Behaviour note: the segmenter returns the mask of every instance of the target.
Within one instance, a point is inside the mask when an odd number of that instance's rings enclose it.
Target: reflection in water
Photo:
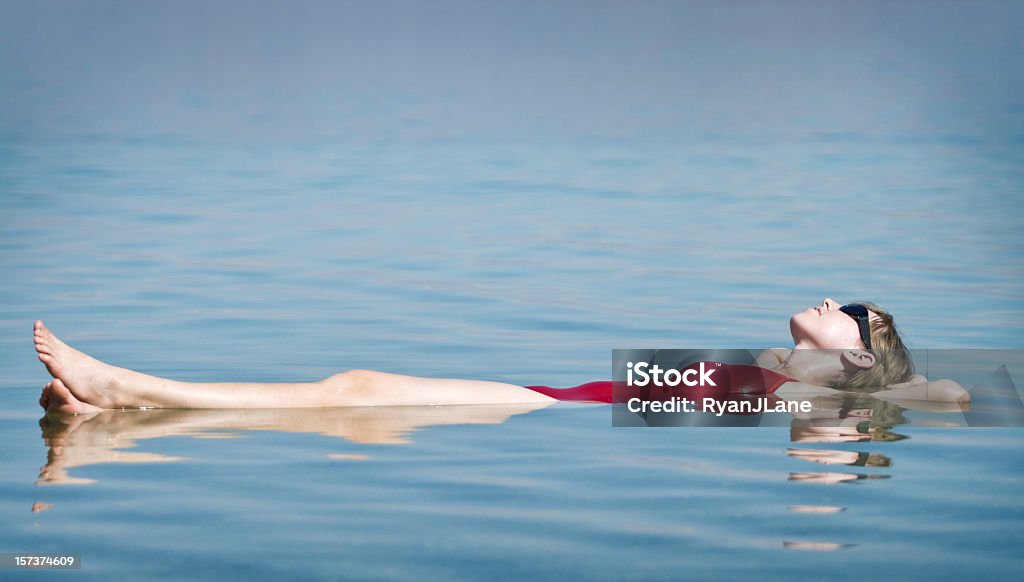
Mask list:
[[[859,423],[855,425],[820,423],[815,422],[810,423],[797,419],[792,423],[790,436],[792,442],[817,443],[870,442],[890,442],[908,438],[907,436],[891,432],[883,428],[872,427],[865,423]]]
[[[842,512],[848,508],[838,506],[820,505],[788,505],[788,510],[794,513],[830,514]]]
[[[112,411],[78,415],[46,415],[39,422],[45,444],[49,447],[47,464],[40,471],[38,484],[87,484],[94,481],[69,475],[69,469],[101,463],[148,463],[181,461],[182,457],[127,451],[140,440],[173,436],[188,436],[194,438],[237,438],[235,431],[259,430],[320,434],[362,444],[403,444],[409,442],[409,434],[423,427],[460,424],[500,424],[512,416],[549,406],[545,403],[517,405],[432,406],[301,409],[202,410],[146,410]],[[804,443],[829,442],[891,441],[907,438],[890,431],[894,424],[907,422],[900,406],[861,396],[851,398],[824,400],[815,404],[813,412],[791,421],[791,441]],[[791,457],[824,464],[878,467],[892,466],[888,456],[860,451],[824,450],[791,447],[786,453]],[[837,478],[838,473],[792,473],[789,480],[824,482],[837,482],[879,477],[853,474]],[[354,461],[368,460],[366,455],[332,454],[330,459]]]
[[[46,415],[39,421],[45,446],[49,448],[46,465],[41,468],[36,485],[61,484],[76,484],[83,485],[93,483],[93,479],[71,477],[67,471],[72,468],[102,463],[145,463],[178,461],[182,458],[150,453],[139,453],[117,450],[136,446],[132,438],[122,439],[120,431],[124,423],[111,421],[112,417],[121,413],[105,412],[79,415]]]
[[[790,448],[786,450],[788,456],[822,464],[839,464],[857,466],[877,466],[886,467],[891,466],[891,459],[884,455],[859,451],[847,451],[816,449],[802,449]]]
[[[339,460],[367,460],[370,458],[368,455],[356,454],[328,454],[328,459]]]
[[[910,423],[903,414],[906,408],[868,396],[855,394],[816,400],[810,413],[793,418],[790,428],[791,441],[803,443],[890,442],[908,438],[891,431],[894,426]],[[869,467],[891,467],[893,462],[889,455],[853,450],[798,448],[790,447],[786,452],[788,457],[818,464]],[[790,472],[788,480],[792,482],[830,485],[842,483],[863,483],[869,480],[889,479],[890,475],[880,473],[808,472]],[[853,548],[856,544],[817,541],[783,541],[783,547],[788,550],[828,552]],[[791,513],[833,515],[846,511],[846,507],[831,505],[792,505],[787,508]]]
[[[34,513],[39,513],[48,510],[52,508],[52,504],[47,503],[38,501],[33,504],[31,511]]]
[[[142,463],[182,461],[181,457],[130,451],[143,440],[179,436],[204,439],[237,438],[246,431],[270,431],[324,435],[362,444],[402,444],[410,442],[411,433],[424,427],[463,424],[501,424],[513,416],[548,406],[545,404],[503,406],[466,406],[248,410],[149,410],[111,411],[73,416],[48,414],[39,421],[44,442],[49,448],[48,461],[39,476],[39,484],[86,484],[94,481],[73,476],[75,468],[101,463]],[[794,463],[814,463],[820,466],[891,467],[894,460],[888,455],[862,450],[868,447],[855,446],[845,451],[842,442],[885,442],[907,438],[892,432],[893,427],[907,423],[902,407],[857,396],[817,402],[811,413],[790,420],[791,435],[793,443],[835,443],[827,448],[815,448],[813,444],[786,448],[786,455]],[[814,499],[814,488],[804,489],[792,500],[805,503],[786,506],[790,520],[802,527],[812,524],[839,524],[830,516],[857,510],[845,507],[842,499]],[[759,471],[753,468],[707,463],[703,459],[656,458],[652,465],[685,467],[700,473],[754,480],[779,480],[779,470]],[[888,479],[890,475],[833,471],[791,471],[786,480],[798,483],[826,485],[860,483],[868,486],[871,480]],[[772,541],[791,551],[839,551],[857,546],[840,540],[787,540],[781,535]],[[371,460],[373,454],[337,453],[325,454],[326,463],[359,463]],[[33,512],[45,511],[50,506],[40,502],[33,506]],[[629,462],[645,462],[644,458],[632,458]]]
[[[902,406],[865,395],[850,394],[838,397],[814,399],[811,412],[794,418],[791,423],[790,437],[792,442],[815,443],[870,442],[868,441],[887,442],[901,440],[908,437],[890,431],[894,426],[911,422],[903,414],[906,409]],[[957,406],[956,411],[962,410]]]
[[[882,474],[875,474],[827,472],[792,472],[787,480],[809,483],[832,484],[855,481],[873,479],[887,479],[891,476]]]
[[[819,551],[821,552],[842,550],[856,547],[857,544],[846,544],[826,542],[794,541],[783,541],[784,549],[803,551]]]
[[[73,477],[68,473],[69,469],[103,463],[147,463],[180,461],[184,458],[151,453],[139,453],[122,450],[136,446],[139,440],[176,436],[199,438],[233,438],[237,436],[213,431],[263,430],[296,433],[312,433],[335,437],[362,444],[405,444],[410,442],[409,434],[423,427],[462,424],[500,424],[513,416],[549,406],[548,403],[506,405],[378,407],[310,409],[190,410],[147,410],[109,411],[77,415],[46,415],[39,421],[44,442],[49,449],[47,464],[40,471],[38,484],[90,484],[93,480]],[[343,460],[366,460],[367,456],[338,454],[328,458]]]

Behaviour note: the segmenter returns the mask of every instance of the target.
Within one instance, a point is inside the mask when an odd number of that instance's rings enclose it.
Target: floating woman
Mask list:
[[[78,413],[127,408],[289,408],[542,403],[563,400],[613,402],[611,382],[594,382],[570,389],[556,389],[540,386],[522,386],[490,381],[414,377],[367,370],[349,370],[312,383],[192,383],[157,377],[102,362],[64,343],[39,320],[33,325],[36,353],[54,379],[44,387],[39,404],[50,413]],[[827,297],[822,303],[792,316],[789,323],[794,348],[765,350],[756,358],[762,391],[783,398],[823,396],[844,391],[873,391],[874,396],[887,399],[967,402],[971,396],[956,382],[942,380],[930,382],[913,372],[913,364],[889,313],[869,302],[841,305]],[[752,366],[722,365],[735,378],[725,392],[745,392]]]

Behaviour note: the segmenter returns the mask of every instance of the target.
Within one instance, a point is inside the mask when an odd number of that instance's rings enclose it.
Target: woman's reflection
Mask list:
[[[238,435],[221,432],[260,430],[297,433],[309,433],[341,438],[357,444],[404,444],[410,442],[409,434],[426,427],[467,424],[501,424],[512,416],[547,407],[549,403],[504,405],[360,407],[313,409],[181,410],[169,409],[95,412],[75,415],[48,414],[39,421],[44,442],[49,449],[47,462],[40,472],[38,484],[88,484],[94,480],[72,477],[69,469],[101,463],[144,463],[181,461],[181,457],[127,451],[141,440],[175,436],[189,436],[197,438],[232,438]],[[331,458],[358,460],[359,455],[342,455]]]

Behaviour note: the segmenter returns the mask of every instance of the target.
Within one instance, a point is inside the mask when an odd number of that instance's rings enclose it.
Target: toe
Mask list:
[[[60,379],[54,379],[50,384],[53,394],[58,398],[62,400],[69,400],[73,398],[72,394]]]
[[[51,399],[53,381],[46,384],[43,388],[39,400],[39,404],[44,410],[48,409]]]

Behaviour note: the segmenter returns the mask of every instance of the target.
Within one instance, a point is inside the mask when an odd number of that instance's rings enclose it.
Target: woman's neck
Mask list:
[[[791,351],[786,359],[776,368],[778,372],[804,383],[822,386],[828,385],[835,377],[844,371],[838,350],[803,349],[798,346]]]

